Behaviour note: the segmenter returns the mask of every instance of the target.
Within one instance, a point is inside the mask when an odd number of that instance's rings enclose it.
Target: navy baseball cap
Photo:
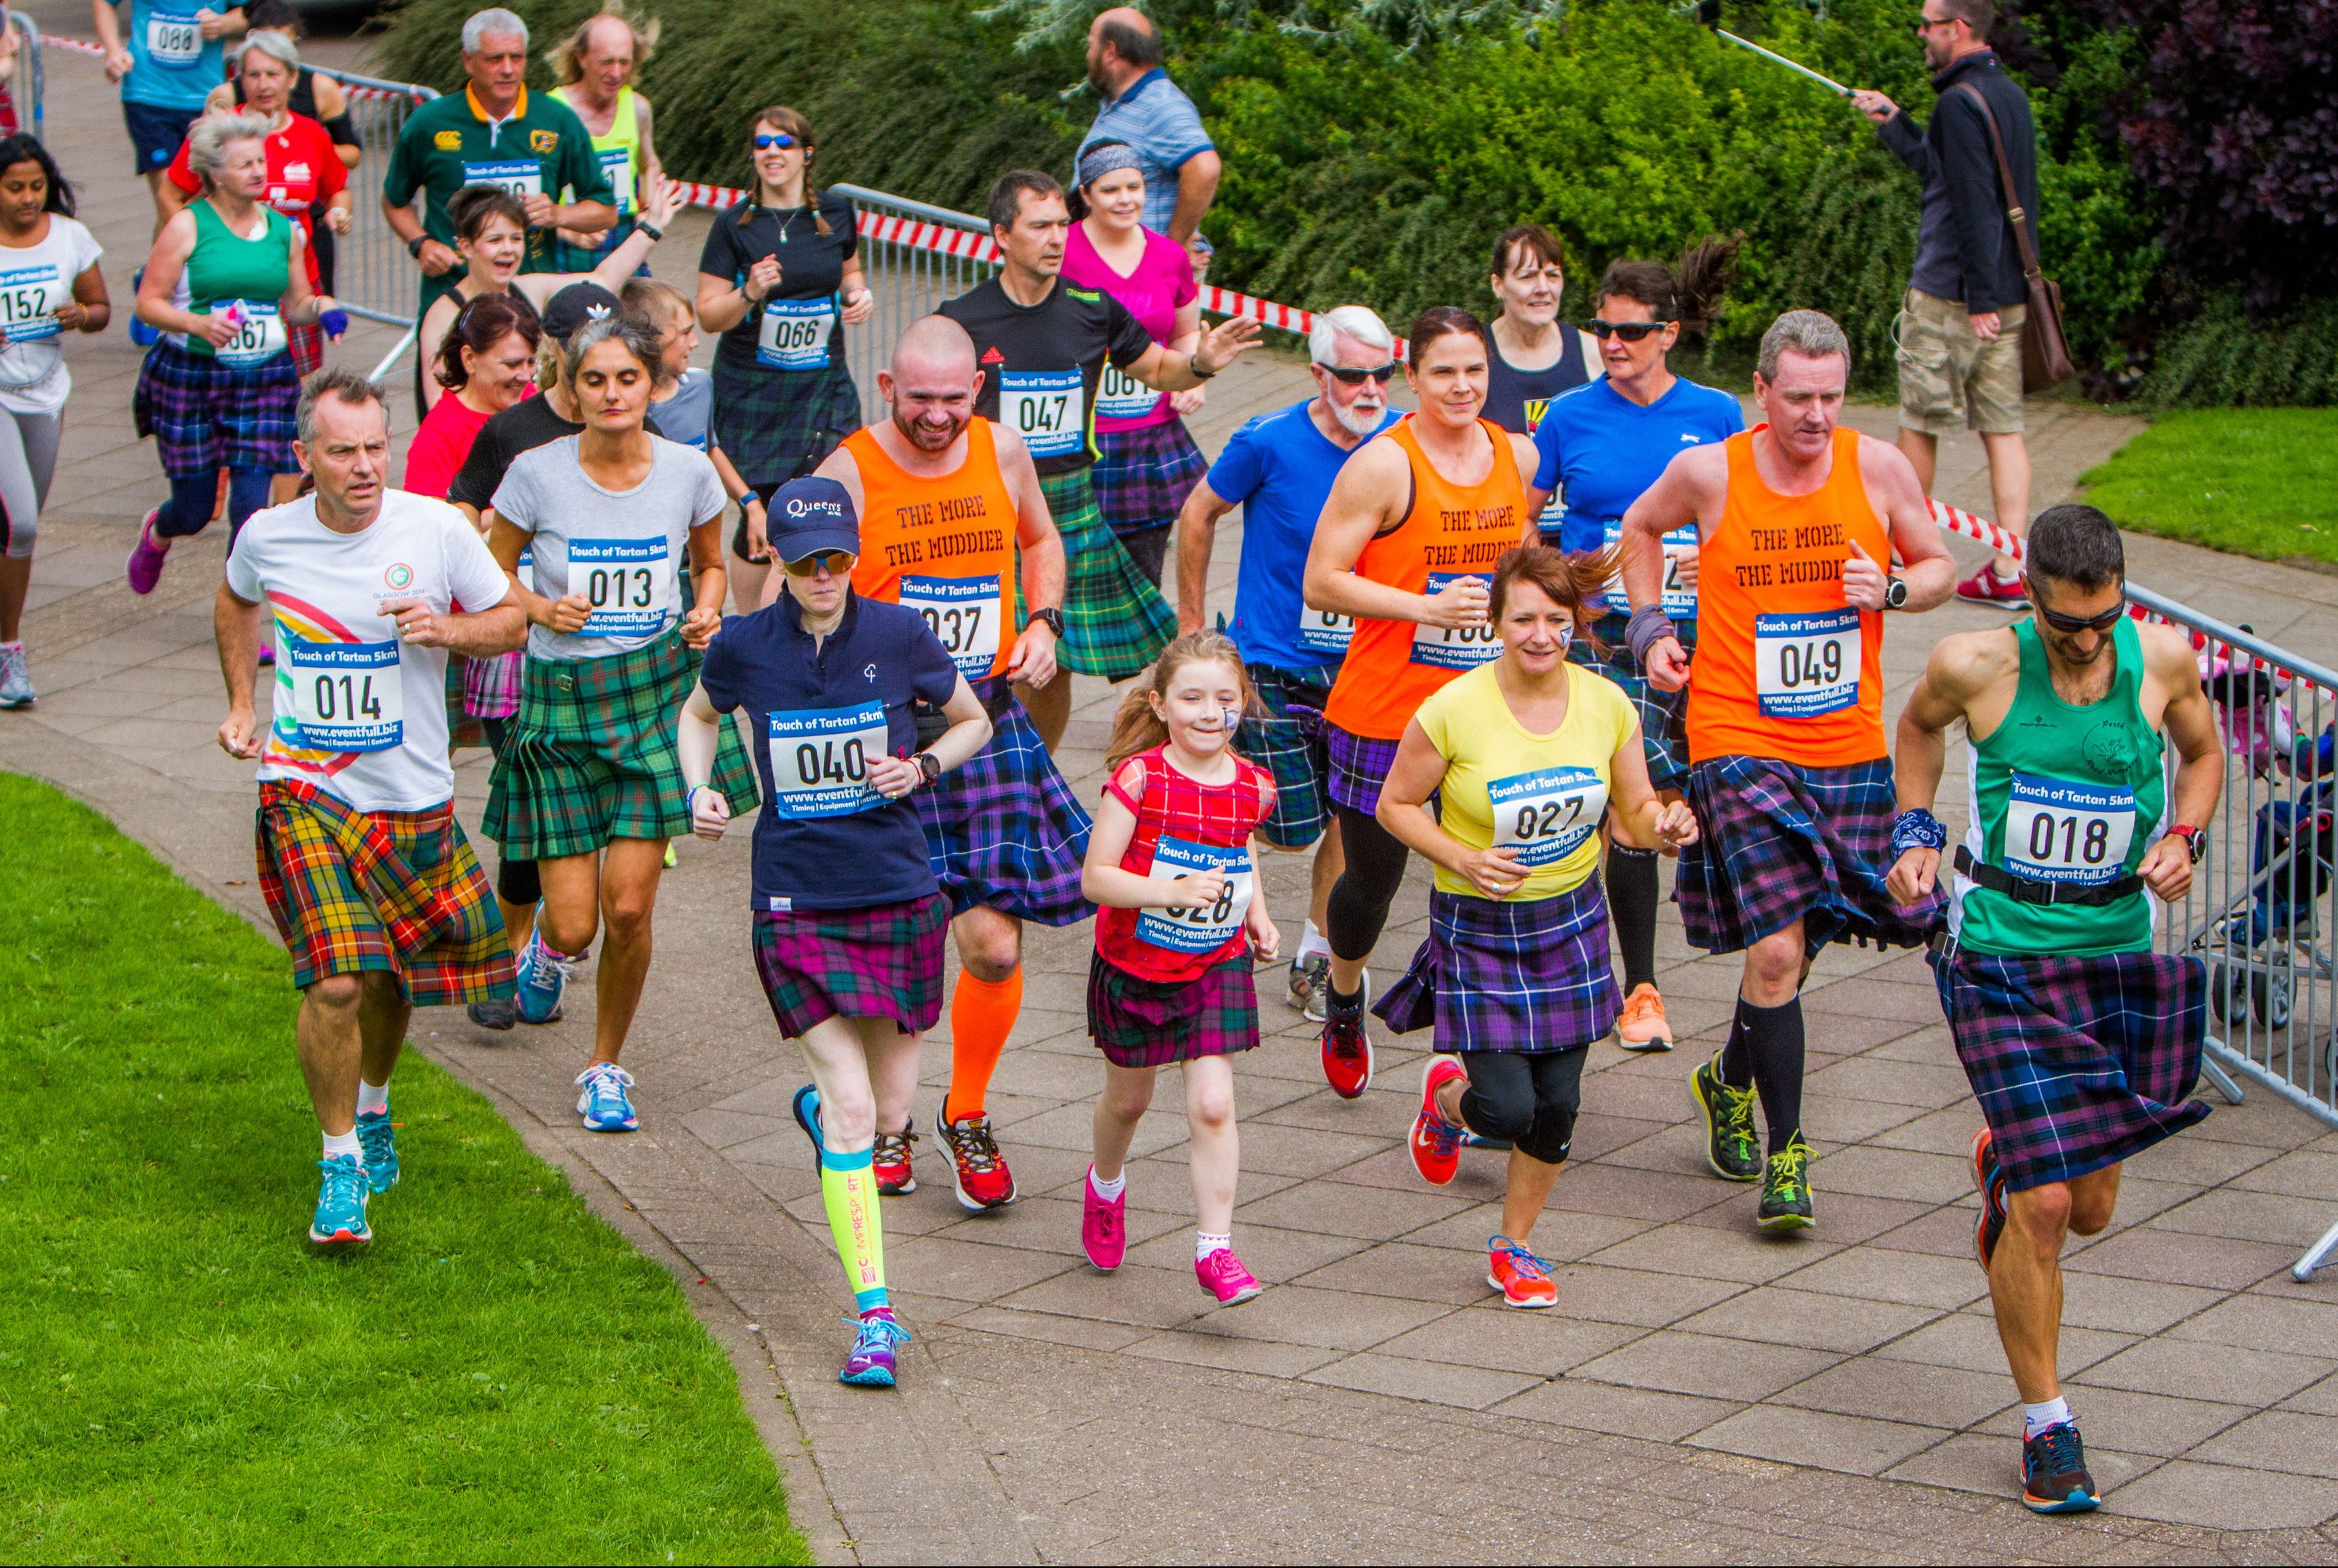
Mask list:
[[[809,476],[786,482],[773,494],[767,509],[767,537],[774,557],[784,565],[834,550],[858,557],[860,549],[857,513],[849,491],[837,480]]]
[[[621,307],[616,295],[597,284],[588,281],[569,285],[551,296],[540,315],[545,331],[564,346],[586,324],[617,313]]]

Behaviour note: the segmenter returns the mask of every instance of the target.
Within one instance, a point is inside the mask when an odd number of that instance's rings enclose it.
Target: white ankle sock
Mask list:
[[[344,1155],[356,1159],[361,1163],[363,1159],[362,1146],[354,1129],[348,1133],[340,1135],[323,1134],[322,1149],[324,1159],[330,1159]]]
[[[2039,1404],[2025,1404],[2023,1407],[2025,1426],[2024,1440],[2035,1437],[2053,1425],[2071,1422],[2073,1418],[2066,1397],[2058,1396],[2052,1400]]]
[[[1101,1198],[1108,1202],[1120,1198],[1125,1189],[1126,1178],[1125,1171],[1108,1182],[1097,1176],[1092,1165],[1089,1174],[1089,1183],[1092,1190]]]
[[[1214,1252],[1230,1248],[1231,1234],[1213,1235],[1197,1231],[1195,1245],[1195,1259],[1197,1263],[1203,1261]]]
[[[384,1114],[388,1109],[388,1091],[386,1084],[377,1086],[366,1082],[361,1080],[357,1103],[357,1113],[361,1116]]]
[[[1318,953],[1330,954],[1328,941],[1311,919],[1305,923],[1302,938],[1295,955],[1295,962],[1302,964],[1311,957]]]
[[[11,652],[21,651],[24,646],[21,639],[9,641],[0,642],[0,651],[7,651]]]

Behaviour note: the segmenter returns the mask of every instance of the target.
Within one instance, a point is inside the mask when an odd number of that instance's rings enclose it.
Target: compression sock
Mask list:
[[[1720,1057],[1719,1075],[1723,1082],[1733,1089],[1743,1090],[1753,1087],[1754,1080],[1747,1034],[1747,1020],[1751,1006],[1741,994],[1737,999],[1730,1030]]]
[[[1775,1008],[1761,1008],[1740,1000],[1744,1033],[1767,1129],[1769,1152],[1774,1156],[1801,1128],[1801,1103],[1804,1060],[1804,1021],[1798,996]]]
[[[378,1086],[368,1083],[361,1079],[357,1103],[357,1115],[381,1115],[388,1110],[388,1087],[386,1083]]]
[[[856,1309],[863,1313],[889,1305],[886,1287],[882,1238],[877,1190],[873,1178],[871,1149],[848,1153],[822,1150],[820,1178],[823,1198],[833,1238],[849,1282],[854,1291]]]
[[[986,981],[962,969],[951,1007],[952,1070],[943,1112],[946,1121],[983,1115],[987,1087],[1021,1010],[1025,977],[1019,965],[1003,981]]]
[[[1610,845],[1607,859],[1607,892],[1614,927],[1623,957],[1624,990],[1627,995],[1639,985],[1655,983],[1655,937],[1659,890],[1657,852],[1634,849],[1618,843]]]
[[[2025,1440],[2035,1437],[2056,1425],[2071,1423],[2074,1419],[2066,1398],[2058,1395],[2052,1400],[2038,1404],[2027,1404],[2023,1405],[2025,1429]]]

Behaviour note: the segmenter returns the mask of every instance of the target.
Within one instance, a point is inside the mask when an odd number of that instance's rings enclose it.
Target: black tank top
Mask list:
[[[1549,368],[1526,371],[1511,366],[1502,356],[1489,326],[1487,332],[1490,383],[1482,416],[1513,433],[1532,436],[1549,400],[1586,383],[1590,378],[1585,363],[1580,332],[1562,321],[1557,328],[1562,339],[1562,354]]]

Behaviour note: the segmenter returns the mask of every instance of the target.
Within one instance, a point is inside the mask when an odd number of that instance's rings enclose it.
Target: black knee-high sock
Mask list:
[[[1719,1076],[1723,1083],[1741,1090],[1754,1086],[1754,1070],[1747,1038],[1747,1017],[1751,1005],[1741,995],[1736,1000],[1731,1028],[1720,1056]]]
[[[1758,1007],[1741,1000],[1739,1005],[1746,1048],[1767,1127],[1769,1153],[1775,1156],[1800,1129],[1805,1032],[1803,1012],[1798,996],[1775,1008]]]
[[[1624,989],[1627,994],[1638,985],[1655,983],[1654,962],[1655,934],[1659,895],[1657,852],[1635,849],[1618,843],[1609,846],[1606,876],[1611,917],[1623,958]]]

